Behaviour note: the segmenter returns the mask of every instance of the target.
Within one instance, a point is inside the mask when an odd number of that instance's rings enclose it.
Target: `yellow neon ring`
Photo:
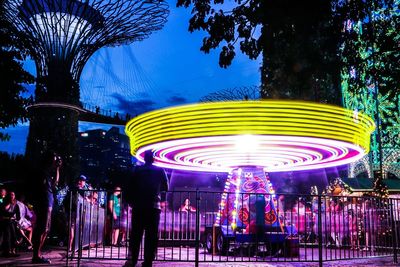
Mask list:
[[[134,156],[140,148],[176,140],[195,138],[232,136],[240,135],[279,136],[316,138],[347,143],[361,148],[365,153],[369,153],[370,139],[370,134],[374,131],[375,127],[373,120],[364,114],[355,112],[336,106],[317,103],[297,101],[264,100],[266,101],[243,101],[219,102],[195,104],[162,109],[143,114],[129,121],[125,130],[130,139],[131,147],[131,152]]]

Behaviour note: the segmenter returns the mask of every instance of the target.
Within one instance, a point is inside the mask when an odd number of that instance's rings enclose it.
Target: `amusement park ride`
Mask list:
[[[285,225],[277,210],[275,192],[268,178],[268,173],[273,172],[309,170],[344,165],[358,160],[368,153],[370,144],[370,136],[375,127],[373,120],[366,115],[335,106],[309,102],[287,101],[272,101],[242,101],[214,102],[174,107],[145,113],[129,121],[126,127],[126,133],[130,138],[132,154],[142,161],[145,150],[153,150],[155,157],[155,165],[171,169],[198,171],[228,172],[229,174],[218,208],[218,212],[212,225],[206,225],[204,241],[209,252],[214,247],[221,253],[227,253],[231,240],[238,243],[261,242],[278,245],[284,242],[287,237],[293,233],[293,229]]]

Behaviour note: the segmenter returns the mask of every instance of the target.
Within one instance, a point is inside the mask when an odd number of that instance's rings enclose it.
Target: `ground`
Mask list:
[[[0,258],[0,266],[48,266],[55,267],[66,266],[67,263],[65,258],[66,250],[58,247],[51,247],[43,254],[52,260],[52,265],[45,265],[31,264],[30,262],[32,254],[31,252],[21,252],[20,257],[8,259],[4,258]],[[203,263],[199,262],[199,267],[220,267],[224,266],[231,267],[274,267],[272,266],[281,267],[287,267],[318,266],[318,263],[311,263],[307,262],[299,263],[294,262],[290,263],[281,262],[283,263],[253,262],[230,262],[208,263]],[[393,257],[373,257],[375,258],[370,258],[355,260],[338,261],[324,262],[323,266],[349,266],[353,267],[376,266],[400,266],[393,263]],[[121,266],[124,264],[124,260],[99,260],[92,259],[88,260],[81,260],[80,264],[77,260],[69,261],[68,266],[76,266],[91,267]],[[175,267],[195,266],[194,262],[154,262],[155,267]]]

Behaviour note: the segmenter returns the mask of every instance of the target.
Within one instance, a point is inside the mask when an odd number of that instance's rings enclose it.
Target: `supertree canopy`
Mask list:
[[[399,118],[400,110],[400,93],[398,78],[400,74],[400,68],[398,63],[400,59],[399,41],[400,35],[398,31],[400,20],[400,0],[386,0],[380,7],[375,1],[370,1],[363,11],[366,16],[357,20],[351,17],[344,23],[343,32],[345,39],[342,49],[342,57],[345,64],[342,70],[342,82],[343,100],[345,107],[359,113],[361,111],[376,119],[377,131],[372,135],[371,146],[371,155],[351,165],[349,176],[354,177],[366,172],[370,178],[373,170],[382,170],[382,174],[376,174],[380,176],[387,177],[389,173],[400,178],[400,122]]]
[[[98,49],[105,46],[115,46],[145,39],[153,32],[162,28],[168,14],[167,5],[164,1],[154,0],[99,0],[88,0],[84,1],[74,0],[8,0],[4,2],[5,15],[8,20],[12,22],[19,34],[23,35],[29,43],[31,55],[36,61],[39,75],[46,76],[50,67],[50,62],[57,61],[70,71],[74,79],[78,80],[85,64],[89,57]]]
[[[13,25],[15,34],[19,35],[24,42],[36,64],[37,72],[37,85],[35,93],[35,103],[41,103],[40,108],[33,108],[27,145],[27,156],[34,165],[40,154],[49,149],[59,152],[64,158],[66,175],[71,179],[78,173],[74,168],[77,164],[77,153],[76,136],[78,128],[78,114],[75,108],[68,109],[59,107],[46,108],[43,103],[59,103],[68,104],[72,107],[80,106],[79,79],[84,66],[91,55],[101,47],[122,45],[145,39],[153,32],[162,28],[168,15],[168,6],[165,1],[154,0],[4,0],[2,6],[4,15]]]
[[[259,100],[261,96],[260,95],[260,87],[258,86],[245,86],[243,87],[238,87],[225,89],[211,93],[205,96],[200,99],[200,102],[209,102],[224,101],[247,100]]]

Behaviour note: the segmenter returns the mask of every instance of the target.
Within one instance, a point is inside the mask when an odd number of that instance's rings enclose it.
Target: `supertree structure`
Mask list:
[[[258,86],[244,86],[242,87],[238,87],[225,89],[214,92],[209,94],[205,96],[200,99],[200,102],[208,102],[223,101],[246,100],[259,100],[260,98],[260,87]]]
[[[371,140],[371,153],[363,159],[355,163],[351,164],[349,176],[354,177],[362,173],[367,173],[370,178],[373,174],[373,170],[380,177],[387,178],[389,174],[400,178],[400,166],[399,162],[400,156],[400,93],[398,78],[400,74],[399,62],[400,58],[400,51],[398,45],[400,35],[397,30],[400,23],[400,0],[390,0],[382,7],[375,6],[373,1],[365,6],[367,17],[363,20],[347,20],[344,24],[343,31],[346,36],[342,49],[342,57],[346,65],[342,70],[342,86],[344,106],[356,113],[361,111],[374,118],[378,126]]]
[[[36,64],[37,74],[37,82],[35,94],[35,103],[40,105],[32,106],[29,135],[27,144],[26,155],[33,164],[37,164],[41,154],[47,150],[58,151],[64,158],[64,174],[71,180],[77,173],[77,146],[76,137],[78,129],[78,114],[80,105],[79,79],[85,64],[91,55],[101,47],[122,45],[145,39],[153,32],[162,28],[166,21],[168,14],[168,6],[165,1],[159,0],[5,0],[1,2],[5,18],[12,23],[15,32],[25,44]]]

